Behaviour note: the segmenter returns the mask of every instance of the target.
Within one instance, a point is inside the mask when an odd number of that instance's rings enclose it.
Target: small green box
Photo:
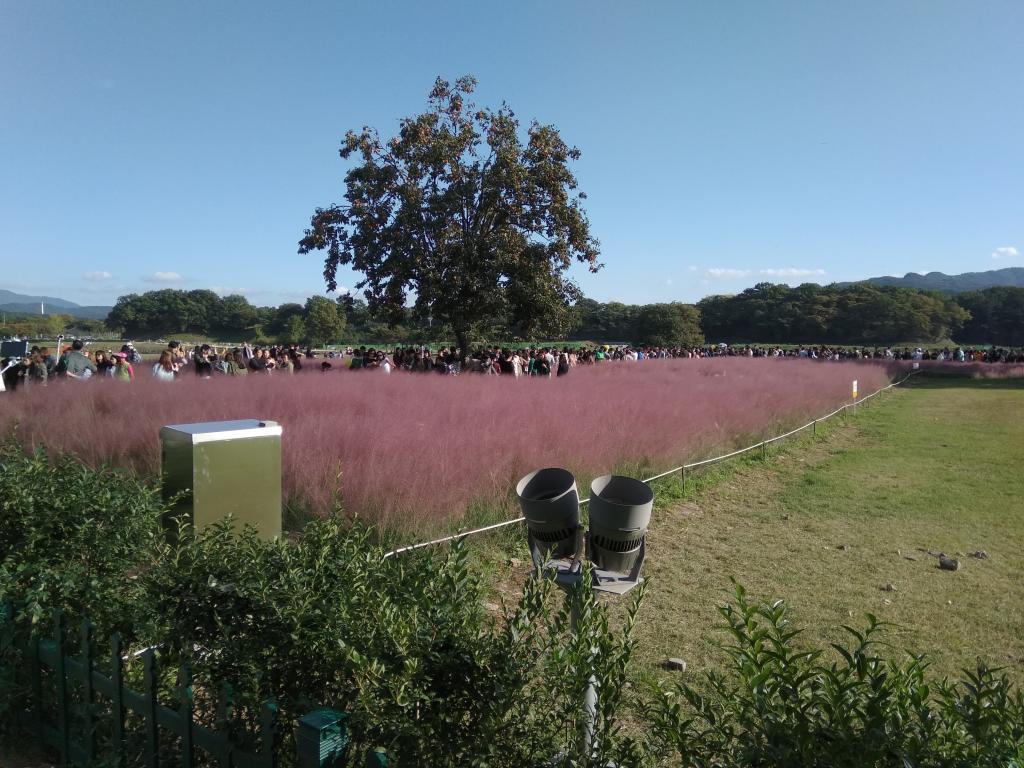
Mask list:
[[[334,768],[342,764],[349,742],[346,714],[329,708],[321,708],[299,719],[296,735],[296,745],[299,764],[299,768]]]

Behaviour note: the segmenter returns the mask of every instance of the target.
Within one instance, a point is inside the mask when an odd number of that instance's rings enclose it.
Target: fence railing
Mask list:
[[[834,417],[890,389],[903,383],[917,372],[912,370],[901,379],[844,405],[833,411],[785,433],[723,455],[681,465],[665,471],[652,477],[641,480],[646,484],[680,473],[685,483],[687,472],[737,457],[755,450],[760,450],[766,455],[768,445],[810,429],[816,432],[818,424]],[[384,554],[385,559],[408,552],[453,541],[525,522],[525,517],[520,517],[465,531],[431,540],[401,547]],[[579,501],[581,506],[589,502],[589,497]]]
[[[176,708],[159,702],[161,671],[152,647],[139,653],[143,667],[141,692],[125,684],[125,651],[120,635],[111,636],[106,653],[96,651],[91,623],[84,622],[78,634],[78,655],[65,654],[70,639],[61,610],[54,610],[52,636],[33,635],[24,650],[24,669],[10,668],[15,639],[14,612],[10,602],[0,607],[0,680],[6,685],[17,686],[27,674],[30,697],[23,705],[19,724],[33,736],[36,746],[58,752],[61,766],[89,764],[98,757],[114,758],[118,767],[140,765],[149,768],[188,768],[213,761],[224,768],[277,768],[281,759],[280,740],[284,732],[275,703],[268,701],[259,708],[257,732],[246,731],[234,716],[233,690],[226,682],[217,686],[216,712],[205,715],[206,722],[197,722],[192,675],[187,664],[177,668]],[[300,768],[318,768],[338,764],[349,747],[344,713],[322,707],[297,720],[294,751]],[[366,766],[386,766],[387,760],[382,752],[367,753]],[[106,659],[107,672],[96,668]],[[209,759],[199,761],[201,752]]]

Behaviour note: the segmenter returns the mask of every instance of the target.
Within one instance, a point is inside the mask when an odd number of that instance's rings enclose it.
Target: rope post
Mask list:
[[[768,442],[764,441],[761,443],[762,453],[762,458],[766,460],[767,454],[767,443]]]
[[[686,468],[685,463],[681,468],[681,474],[683,491],[685,494],[686,478]]]
[[[812,436],[816,436],[818,420],[816,418],[812,423]]]

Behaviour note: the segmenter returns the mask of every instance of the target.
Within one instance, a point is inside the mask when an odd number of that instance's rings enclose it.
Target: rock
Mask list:
[[[488,612],[495,613],[501,613],[501,607],[495,603],[491,602],[486,602],[482,605]]]
[[[948,557],[944,554],[940,553],[939,558],[939,568],[945,570],[956,571],[960,569],[961,565],[958,559]]]
[[[988,559],[989,557],[988,553],[983,550],[978,550],[974,552],[973,551],[972,556],[978,559]]]
[[[508,560],[510,566],[514,568],[521,567],[523,563],[520,559],[513,557]]]
[[[841,544],[837,546],[837,550],[838,549],[842,551],[847,551],[850,549],[850,545],[846,544]]]
[[[918,558],[908,555],[907,556],[903,556],[905,560],[916,562]]]
[[[883,600],[883,604],[887,605],[891,605],[892,601],[891,599],[886,598],[884,599]]]
[[[665,660],[662,665],[665,668],[672,671],[685,672],[687,666],[684,660],[676,657],[672,657]]]
[[[897,590],[896,586],[891,583],[887,583],[881,587],[881,590],[887,592],[896,592]]]

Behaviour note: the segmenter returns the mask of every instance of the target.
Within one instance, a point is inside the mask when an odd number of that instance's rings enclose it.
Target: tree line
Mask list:
[[[733,296],[710,296],[698,302],[703,332],[709,340],[727,342],[869,344],[886,344],[904,341],[937,342],[951,338],[964,343],[980,343],[1016,346],[1024,343],[1024,289],[999,287],[955,295],[938,292],[861,283],[846,286],[805,284],[795,287],[777,284],[762,283]]]
[[[1024,288],[998,287],[955,295],[867,284],[845,286],[806,284],[793,288],[779,284],[762,283],[733,296],[709,296],[695,305],[674,302],[635,305],[582,298],[574,305],[568,325],[549,330],[554,338],[666,346],[698,346],[706,341],[716,343],[888,344],[898,342],[936,342],[951,338],[963,344],[1024,345]],[[229,339],[265,340],[318,345],[336,341],[389,343],[449,341],[455,336],[449,324],[423,319],[411,306],[398,315],[372,311],[366,302],[348,293],[334,300],[314,295],[304,303],[286,303],[276,307],[256,307],[241,295],[220,297],[211,291],[167,289],[120,297],[107,320],[108,327],[132,338],[190,334]],[[511,324],[496,321],[474,340],[480,341],[536,340]]]
[[[239,340],[274,339],[284,343],[300,343],[323,344],[334,341],[345,331],[345,315],[333,300],[320,296],[309,297],[304,304],[286,303],[276,307],[256,307],[241,295],[219,296],[211,290],[193,290],[164,289],[119,297],[106,321],[108,327],[131,339],[178,334],[189,334]]]

